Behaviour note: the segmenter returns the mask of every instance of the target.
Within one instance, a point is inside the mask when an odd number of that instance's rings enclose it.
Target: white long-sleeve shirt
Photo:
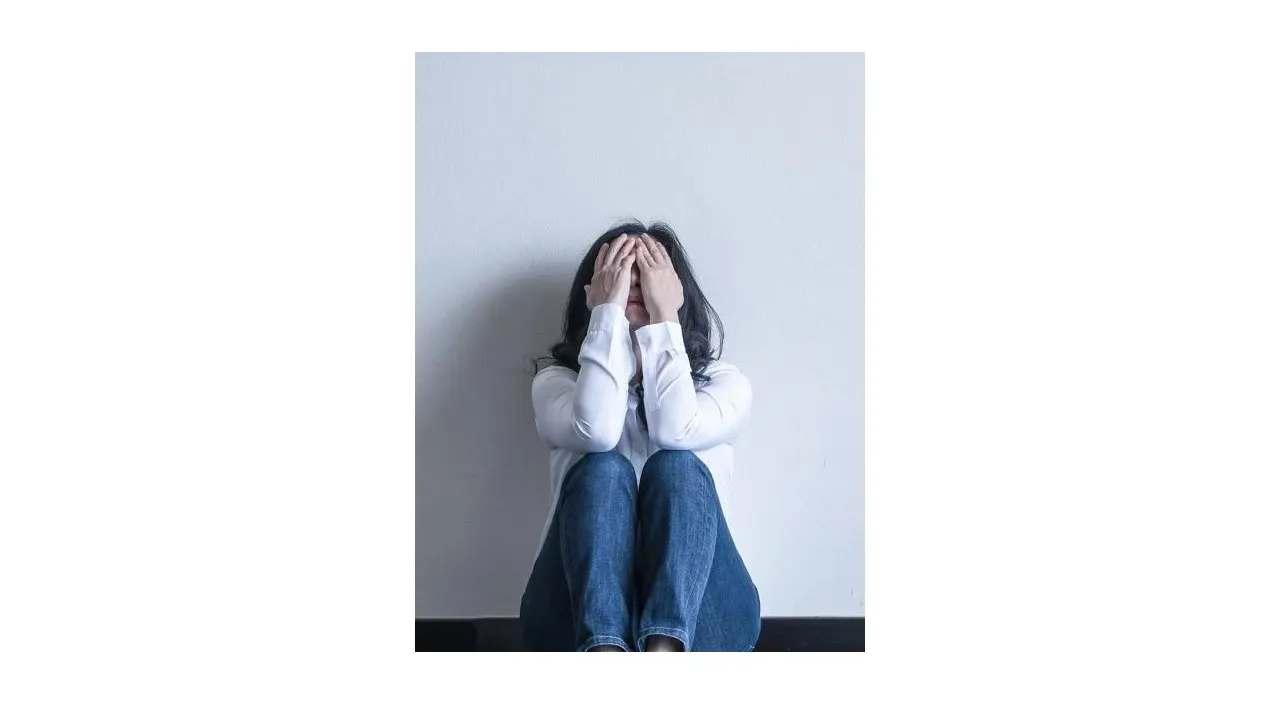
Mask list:
[[[728,494],[733,465],[733,444],[750,411],[753,391],[746,377],[733,365],[714,360],[704,372],[711,380],[695,384],[680,325],[674,321],[652,324],[636,329],[634,346],[623,306],[606,302],[594,307],[579,356],[580,372],[559,366],[548,367],[536,375],[531,389],[537,432],[550,448],[551,508],[537,546],[545,541],[559,498],[560,487],[568,470],[586,453],[616,450],[630,460],[639,481],[646,459],[661,449],[693,451],[710,469],[723,510],[728,514]],[[638,348],[643,381],[647,431],[639,426],[638,411],[640,400],[630,382],[635,374]]]

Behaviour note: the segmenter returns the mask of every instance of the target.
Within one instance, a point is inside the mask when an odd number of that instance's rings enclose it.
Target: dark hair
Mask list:
[[[606,231],[590,247],[581,261],[570,288],[565,310],[562,339],[550,348],[550,356],[536,359],[545,366],[535,364],[535,372],[550,366],[561,366],[580,371],[578,356],[588,327],[591,311],[587,308],[585,286],[590,283],[594,273],[596,256],[603,245],[622,235],[648,234],[666,247],[683,288],[684,303],[677,313],[694,380],[701,382],[710,380],[704,372],[712,361],[719,359],[724,337],[722,321],[701,290],[688,257],[676,234],[668,224],[658,221],[646,227],[637,220],[628,220]],[[643,424],[643,404],[641,404],[641,420]]]

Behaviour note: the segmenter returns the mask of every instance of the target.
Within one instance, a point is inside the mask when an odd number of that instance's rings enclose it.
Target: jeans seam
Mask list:
[[[600,645],[611,645],[619,647],[630,653],[631,649],[625,641],[621,637],[606,635],[597,635],[590,638],[579,648],[579,652],[583,652]]]

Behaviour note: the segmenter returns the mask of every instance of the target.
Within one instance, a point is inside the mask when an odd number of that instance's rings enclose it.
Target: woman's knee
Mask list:
[[[650,457],[644,466],[640,483],[642,490],[660,490],[669,491],[714,489],[714,483],[706,466],[693,452],[685,450],[661,450]]]
[[[637,484],[634,467],[626,457],[615,451],[597,453],[587,453],[572,466],[565,478],[565,484],[584,485],[582,484],[630,487],[633,491]]]

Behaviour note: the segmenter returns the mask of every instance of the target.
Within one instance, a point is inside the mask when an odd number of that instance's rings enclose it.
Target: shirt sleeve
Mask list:
[[[618,444],[625,423],[629,383],[636,367],[629,326],[622,305],[607,303],[594,307],[579,354],[580,371],[575,374],[572,369],[556,366],[549,367],[536,374],[532,387],[532,398],[538,435],[551,446],[584,453],[609,451]]]
[[[681,327],[678,323],[664,322],[638,328],[635,339],[640,349],[640,362],[643,376],[646,417],[651,440],[662,449],[699,451],[734,441],[749,414],[752,401],[752,388],[746,377],[733,365],[719,363],[707,368],[709,382],[695,389],[690,362],[685,349]]]

